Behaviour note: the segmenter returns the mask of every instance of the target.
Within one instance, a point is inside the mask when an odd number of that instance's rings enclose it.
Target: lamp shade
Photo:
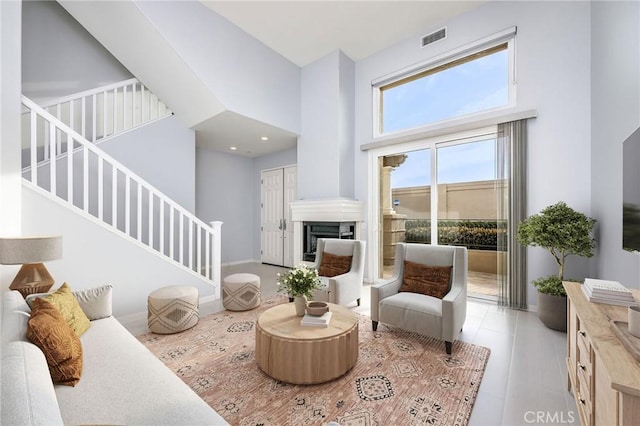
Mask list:
[[[12,265],[17,264],[21,264],[38,263],[58,259],[62,257],[62,236],[36,236],[32,237],[0,237],[0,264]]]

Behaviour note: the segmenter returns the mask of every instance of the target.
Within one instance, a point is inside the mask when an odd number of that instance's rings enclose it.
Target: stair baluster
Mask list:
[[[24,157],[23,179],[56,197],[75,209],[90,215],[112,228],[187,269],[208,279],[219,289],[220,285],[220,243],[222,222],[205,223],[96,146],[85,137],[23,95],[22,103],[27,112],[22,116],[30,122],[25,123],[23,135],[28,141],[28,153]],[[150,103],[145,111],[151,113]],[[82,128],[87,123],[83,119]]]

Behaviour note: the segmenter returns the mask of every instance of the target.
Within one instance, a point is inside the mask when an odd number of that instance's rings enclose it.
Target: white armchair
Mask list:
[[[447,354],[451,354],[452,344],[460,333],[466,317],[467,293],[467,251],[466,247],[402,243],[396,246],[393,277],[371,287],[371,314],[373,330],[377,330],[378,322],[382,322],[395,327],[444,340]],[[418,293],[399,291],[403,281],[405,260],[423,265],[434,266],[452,266],[449,291],[442,299]]]
[[[327,239],[319,238],[317,242],[315,263],[311,266],[321,271],[323,253],[326,252],[338,256],[352,256],[350,268],[348,272],[331,277],[321,277],[326,286],[316,291],[314,295],[314,300],[324,301],[341,305],[347,305],[355,301],[360,305],[360,300],[363,282],[364,273],[365,251],[365,242],[359,240],[337,239]]]

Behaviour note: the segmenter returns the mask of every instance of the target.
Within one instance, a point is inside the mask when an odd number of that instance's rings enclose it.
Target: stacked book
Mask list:
[[[307,314],[304,315],[300,322],[301,326],[318,327],[328,327],[332,314],[333,312],[329,311],[320,316],[315,316]]]
[[[586,278],[582,289],[590,302],[601,303],[613,305],[626,306],[636,305],[637,303],[634,299],[632,292],[619,282]]]

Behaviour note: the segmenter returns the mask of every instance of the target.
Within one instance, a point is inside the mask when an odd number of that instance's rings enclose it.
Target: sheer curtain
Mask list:
[[[518,225],[526,216],[526,162],[527,140],[527,124],[526,119],[500,124],[498,126],[496,173],[498,178],[507,184],[499,185],[498,208],[498,215],[499,223],[504,223],[506,227],[506,239],[498,238],[498,252],[504,252],[504,256],[499,256],[498,271],[498,305],[519,309],[527,309],[526,249],[516,241],[516,234]]]

